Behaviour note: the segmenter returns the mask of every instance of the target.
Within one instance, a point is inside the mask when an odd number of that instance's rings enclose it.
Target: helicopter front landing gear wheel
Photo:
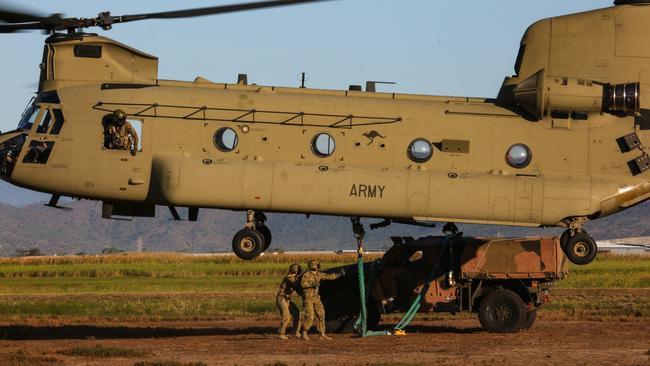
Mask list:
[[[595,259],[597,252],[597,245],[594,239],[584,231],[571,233],[571,230],[567,230],[562,235],[560,239],[560,244],[566,255],[572,263],[579,265],[585,265],[590,263]]]
[[[246,229],[246,228],[237,232],[234,237],[232,244],[234,253],[241,259],[246,260],[252,260],[258,257],[264,250],[264,237],[257,231],[253,229]]]

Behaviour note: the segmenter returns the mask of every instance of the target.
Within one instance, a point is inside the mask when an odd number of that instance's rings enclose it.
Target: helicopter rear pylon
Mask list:
[[[251,260],[256,258],[269,248],[272,238],[271,231],[265,224],[267,219],[263,212],[251,210],[248,210],[245,227],[234,235],[232,244],[234,253],[240,258],[244,260]]]

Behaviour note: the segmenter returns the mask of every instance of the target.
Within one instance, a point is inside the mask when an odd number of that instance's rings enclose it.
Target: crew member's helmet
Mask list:
[[[126,119],[126,114],[123,110],[119,109],[118,109],[113,112],[113,114],[114,116],[117,121],[125,121]]]
[[[310,260],[308,263],[308,269],[311,271],[316,271],[320,270],[320,265],[319,261],[315,260]]]
[[[289,269],[289,273],[293,274],[297,274],[300,273],[301,269],[300,265],[298,263],[294,263],[290,265]]]

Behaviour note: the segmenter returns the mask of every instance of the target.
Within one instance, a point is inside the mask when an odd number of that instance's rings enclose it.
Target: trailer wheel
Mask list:
[[[537,310],[535,309],[536,310],[531,310],[527,312],[521,329],[524,330],[529,330],[533,325],[536,319]]]
[[[355,332],[354,326],[358,318],[356,314],[354,315],[346,314],[337,318],[326,320],[326,329],[328,333],[350,334]],[[367,314],[367,320],[366,322],[368,330],[376,330],[379,324],[381,317],[381,315],[372,303],[368,305]]]
[[[354,332],[354,326],[356,319],[356,317],[349,315],[343,315],[334,319],[330,319],[326,321],[326,331],[329,333],[337,333],[341,334],[342,333],[348,334]]]
[[[526,316],[525,304],[519,296],[510,290],[500,289],[490,292],[483,300],[479,308],[479,319],[483,328],[492,333],[514,333],[522,329]]]

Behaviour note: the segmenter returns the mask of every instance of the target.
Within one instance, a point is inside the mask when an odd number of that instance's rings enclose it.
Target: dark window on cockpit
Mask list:
[[[49,158],[55,142],[32,141],[29,146],[28,150],[23,160],[23,163],[34,164],[46,164]]]
[[[60,103],[60,100],[56,91],[49,91],[43,93],[38,96],[36,101],[39,103],[43,103],[58,104]]]
[[[62,111],[59,109],[53,109],[54,119],[54,123],[52,128],[50,132],[50,134],[56,135],[59,134],[63,126],[64,122],[64,117]]]
[[[52,121],[52,117],[51,113],[49,109],[46,109],[43,117],[40,124],[39,125],[36,132],[39,133],[47,133],[48,130]]]

